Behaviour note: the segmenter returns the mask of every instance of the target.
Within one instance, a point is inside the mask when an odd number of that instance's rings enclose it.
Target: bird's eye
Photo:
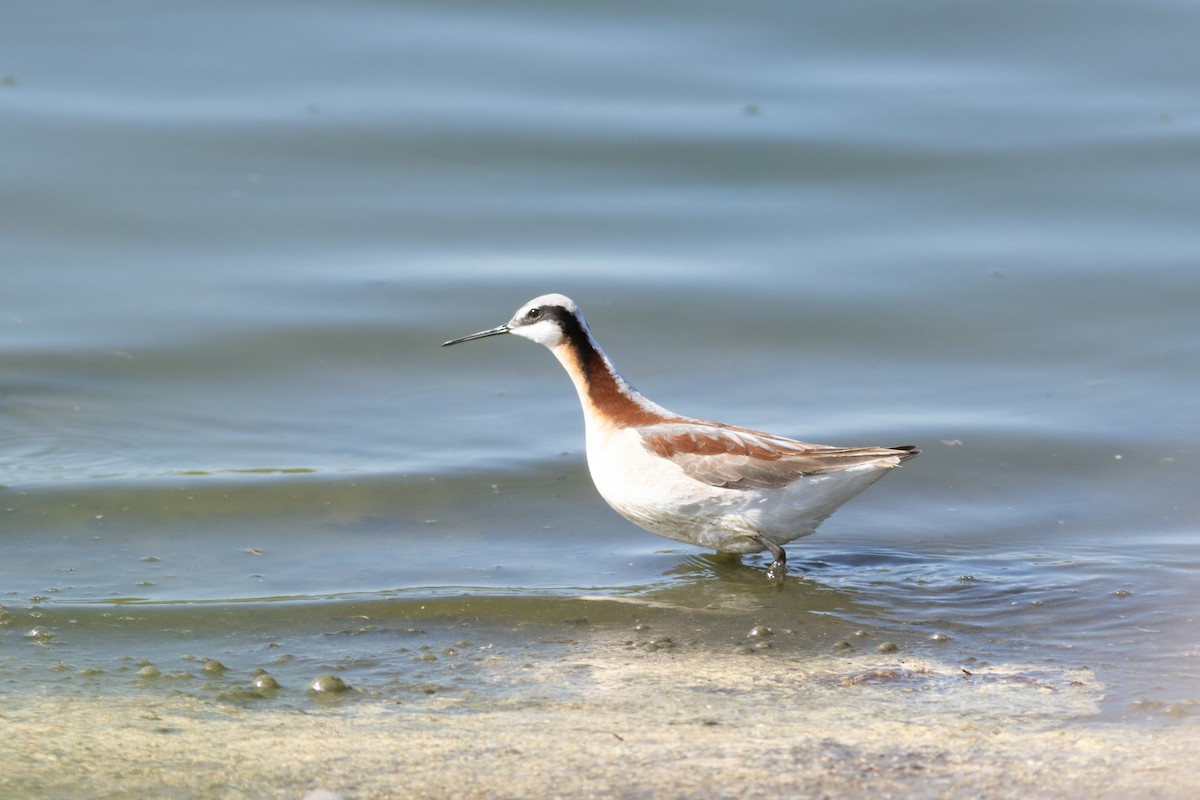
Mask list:
[[[536,320],[541,318],[542,314],[542,310],[540,307],[536,307],[529,310],[526,315],[526,319],[531,321]]]

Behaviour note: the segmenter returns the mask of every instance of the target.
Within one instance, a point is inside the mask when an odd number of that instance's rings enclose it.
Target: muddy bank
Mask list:
[[[328,702],[305,695],[290,703],[255,702],[250,695],[216,698],[187,692],[10,696],[0,717],[0,795],[44,798],[149,796],[255,798],[520,797],[990,797],[1192,798],[1200,791],[1194,756],[1200,749],[1200,728],[1194,715],[1142,725],[1094,721],[1105,689],[1088,669],[992,663],[972,670],[926,658],[870,651],[847,656],[787,657],[672,647],[668,640],[637,647],[603,637],[502,666],[494,679],[505,691],[490,691],[485,680],[462,692],[430,689],[401,696],[357,687]],[[520,691],[512,692],[508,674],[519,675]]]

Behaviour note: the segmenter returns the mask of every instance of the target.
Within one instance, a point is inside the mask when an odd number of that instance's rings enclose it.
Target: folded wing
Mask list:
[[[699,423],[690,420],[688,424],[664,423],[646,428],[643,433],[643,443],[650,451],[675,463],[690,477],[710,485],[733,489],[781,488],[803,477],[837,472],[867,466],[882,468],[894,467],[920,453],[915,446],[907,445],[891,448],[874,447],[842,448],[808,443],[718,423]]]

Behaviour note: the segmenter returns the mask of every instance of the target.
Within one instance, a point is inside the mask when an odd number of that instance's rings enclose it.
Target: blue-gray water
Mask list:
[[[835,445],[916,443],[925,451],[795,545],[787,614],[883,631],[945,659],[1014,658],[1091,667],[1109,688],[1107,714],[1163,721],[1190,714],[1200,690],[1200,496],[1199,492],[1200,135],[1198,5],[1160,0],[1150,3],[749,4],[203,3],[25,4],[5,14],[0,50],[0,688],[63,682],[50,665],[105,669],[132,655],[191,653],[174,634],[214,643],[244,670],[259,656],[234,644],[269,619],[273,637],[298,641],[365,607],[419,620],[428,614],[553,623],[562,599],[596,593],[697,605],[713,595],[767,597],[756,573],[640,532],[608,509],[589,485],[575,395],[551,356],[521,340],[500,338],[442,351],[439,342],[501,323],[527,298],[553,290],[573,296],[618,367],[649,396],[673,410]],[[318,638],[303,647],[314,664],[341,656],[340,644]],[[359,685],[388,680],[384,660],[352,677]]]

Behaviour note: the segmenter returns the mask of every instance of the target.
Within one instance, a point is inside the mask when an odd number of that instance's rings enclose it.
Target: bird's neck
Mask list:
[[[617,428],[661,422],[677,417],[643,396],[624,379],[585,328],[577,335],[565,339],[551,350],[569,375],[576,389],[589,424],[598,423],[611,428]]]

